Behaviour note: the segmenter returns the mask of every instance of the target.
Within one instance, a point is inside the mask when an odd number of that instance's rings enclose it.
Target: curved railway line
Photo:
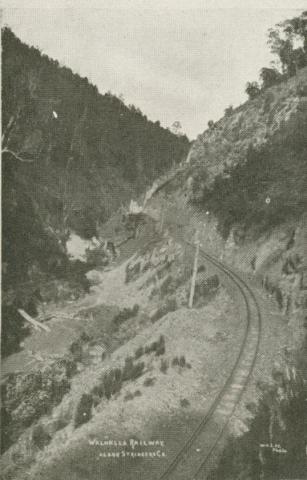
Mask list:
[[[261,312],[256,298],[250,287],[241,277],[215,258],[200,249],[200,258],[204,261],[209,262],[229,278],[236,286],[242,295],[246,311],[245,329],[242,342],[234,364],[224,384],[205,415],[186,441],[157,480],[164,480],[168,479],[203,480],[207,478],[213,467],[214,456],[217,454],[230,420],[244,393],[250,380],[257,358],[261,335],[262,323]],[[195,454],[199,450],[203,452],[201,460],[199,453]],[[185,242],[190,247],[194,247],[191,243]],[[200,448],[195,449],[196,445]]]

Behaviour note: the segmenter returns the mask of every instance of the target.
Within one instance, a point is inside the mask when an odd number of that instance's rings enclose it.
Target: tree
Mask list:
[[[297,70],[307,65],[307,10],[298,17],[295,17],[276,24],[275,28],[269,30],[268,40],[271,50],[271,52],[277,56],[281,65],[282,72],[290,76],[296,74]]]
[[[225,109],[224,113],[226,117],[228,117],[232,115],[234,111],[233,107],[234,106],[230,105]]]
[[[258,82],[253,81],[255,82],[248,82],[246,85],[246,87],[245,91],[249,97],[250,100],[255,98],[259,95],[261,91]]]
[[[281,80],[282,76],[278,70],[274,68],[271,68],[263,67],[260,72],[260,78],[262,82],[261,88],[264,89],[268,88],[276,84]]]
[[[182,130],[182,126],[180,122],[179,121],[175,121],[172,125],[170,130],[171,130],[172,133],[178,136],[182,136],[183,135]]]

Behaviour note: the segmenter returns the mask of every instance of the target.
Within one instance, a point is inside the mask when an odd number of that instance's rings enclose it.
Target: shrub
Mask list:
[[[275,295],[277,303],[280,309],[284,308],[283,307],[283,297],[281,289],[278,287],[276,287],[275,291]]]
[[[185,399],[180,399],[180,403],[181,407],[185,407],[184,408],[189,406],[190,404],[190,403],[187,399],[183,398]]]
[[[232,115],[234,111],[233,106],[231,105],[227,107],[224,112],[225,117],[228,117]]]
[[[77,366],[72,356],[68,354],[69,355],[64,355],[61,359],[57,361],[58,368],[62,368],[65,370],[65,374],[69,379],[76,374],[77,370]]]
[[[184,366],[185,368],[186,362],[185,356],[180,356],[179,361],[179,366],[183,368]]]
[[[117,368],[111,370],[104,375],[102,381],[102,385],[94,387],[91,393],[94,393],[101,397],[104,396],[108,399],[113,395],[121,390],[123,378],[121,369]]]
[[[169,365],[168,361],[165,359],[161,359],[160,370],[161,372],[165,374],[167,372]]]
[[[143,348],[142,346],[138,348],[135,352],[135,359],[137,359],[141,357],[145,352],[144,351],[144,346]]]
[[[88,332],[82,331],[80,335],[80,340],[84,343],[86,343],[94,339],[87,333]]]
[[[118,313],[114,318],[113,320],[116,325],[118,326],[130,318],[131,318],[137,315],[139,310],[139,305],[135,304],[132,308],[125,308]]]
[[[128,264],[126,267],[126,274],[125,283],[128,283],[136,278],[140,274],[141,270],[141,262],[138,262],[132,266]]]
[[[191,368],[191,365],[188,363],[187,363],[184,355],[183,355],[179,357],[177,356],[173,358],[172,363],[173,366],[178,366],[182,368],[186,367],[187,368]]]
[[[197,273],[201,273],[206,271],[206,268],[204,264],[201,264],[198,266]]]
[[[156,351],[156,356],[163,355],[165,352],[165,340],[163,336],[164,335],[161,335],[157,344]]]
[[[153,343],[149,345],[145,346],[144,352],[146,353],[144,354],[148,354],[152,352],[153,345],[156,345],[156,342]]]
[[[256,82],[249,82],[246,84],[246,88],[245,91],[247,94],[250,100],[254,99],[255,98],[260,94],[261,90],[258,83]]]
[[[125,395],[124,400],[125,401],[129,401],[133,399],[134,397],[134,395],[130,392],[129,392]]]
[[[93,398],[91,394],[83,394],[81,397],[77,406],[74,418],[74,427],[76,428],[87,422],[91,419],[92,414]]]
[[[152,342],[151,344],[145,347],[145,353],[147,354],[153,352],[157,353],[156,354],[156,356],[163,355],[165,352],[165,340],[163,335],[162,334],[159,338],[159,340],[157,341]]]
[[[140,390],[136,390],[134,393],[134,396],[137,397],[141,396],[142,394]]]
[[[151,377],[147,377],[149,378],[145,379],[144,384],[143,382],[144,386],[148,387],[146,386],[150,386],[154,385],[156,379]]]
[[[72,342],[69,348],[69,350],[71,353],[75,362],[81,362],[82,360],[82,355],[83,353],[82,348],[82,344],[80,340],[81,339],[79,339]]]
[[[93,396],[99,396],[97,397],[102,398],[104,395],[105,394],[103,381],[102,380],[101,384],[94,386],[91,392]]]
[[[137,304],[135,304],[132,309],[131,311],[131,315],[134,316],[136,316],[138,314],[139,310],[139,305]]]
[[[36,447],[37,446],[40,449],[42,449],[51,442],[51,437],[41,424],[38,424],[33,428],[32,433],[32,441]]]
[[[123,381],[132,380],[138,378],[142,373],[145,366],[144,362],[140,362],[136,364],[133,363],[133,358],[128,356],[125,360],[125,364],[122,376]]]
[[[131,380],[135,379],[142,375],[145,366],[144,362],[140,362],[136,364],[135,363],[133,370]]]
[[[270,68],[264,67],[263,69],[262,67],[260,74],[260,78],[262,82],[262,86],[261,84],[262,89],[265,89],[277,84],[278,83],[283,79],[282,75],[274,68]]]
[[[107,399],[110,399],[112,394],[112,379],[110,375],[108,374],[106,374],[103,378],[103,386],[104,394]]]
[[[172,363],[173,366],[179,366],[179,359],[177,356],[173,358]]]
[[[123,381],[129,380],[131,377],[133,370],[134,367],[133,362],[133,358],[131,357],[126,357],[123,372],[123,376],[122,374]]]

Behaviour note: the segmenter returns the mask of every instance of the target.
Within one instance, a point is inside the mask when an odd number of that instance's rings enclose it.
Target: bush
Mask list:
[[[104,388],[103,381],[100,381],[102,382],[98,385],[94,386],[91,392],[93,396],[99,396],[97,397],[101,398],[103,397],[105,393]]]
[[[137,278],[141,271],[141,262],[138,262],[132,266],[128,264],[126,267],[126,274],[125,283],[128,283],[133,280]]]
[[[165,374],[167,372],[169,365],[168,361],[165,359],[161,359],[160,370],[161,372]]]
[[[180,356],[179,361],[179,366],[183,368],[184,366],[185,368],[186,362],[185,356]]]
[[[139,305],[135,304],[132,308],[125,308],[118,313],[114,318],[113,320],[116,325],[118,326],[120,325],[127,320],[137,315],[139,310]]]
[[[87,332],[83,331],[82,331],[80,335],[80,339],[82,343],[86,343],[91,341],[92,339],[93,341],[93,337],[91,337]]]
[[[251,100],[257,97],[261,92],[261,90],[258,83],[256,82],[248,82],[246,86],[245,92],[246,92],[250,100]]]
[[[231,105],[225,109],[224,113],[225,117],[228,117],[232,115],[234,111],[234,110],[232,105]]]
[[[136,364],[133,363],[133,358],[128,356],[125,360],[125,364],[122,376],[123,381],[126,381],[135,379],[139,377],[142,373],[145,366],[144,362],[140,362]]]
[[[179,359],[177,356],[173,358],[172,362],[172,366],[179,366]]]
[[[74,427],[77,428],[83,424],[88,422],[91,418],[92,414],[93,398],[91,394],[83,394],[81,397],[77,406],[74,418]]]
[[[79,339],[72,342],[69,348],[69,350],[71,353],[75,362],[81,362],[82,360],[83,351],[82,350],[82,344],[80,340],[81,339]]]
[[[167,299],[163,305],[157,309],[151,317],[151,322],[154,323],[168,313],[171,312],[175,311],[177,308],[177,302],[176,297],[172,296],[168,298]]]
[[[151,377],[147,377],[149,378],[145,379],[144,383],[143,383],[146,387],[154,385],[156,379]]]
[[[264,67],[263,69],[262,67],[260,74],[260,78],[262,82],[262,86],[261,84],[262,89],[266,89],[270,87],[279,83],[283,78],[282,73],[281,75],[279,71],[274,68],[268,68]]]
[[[77,371],[77,367],[76,363],[71,355],[67,354],[69,355],[64,355],[57,363],[58,368],[62,369],[62,367],[65,371],[65,374],[69,379],[75,375]]]
[[[138,348],[135,352],[135,359],[137,359],[141,357],[145,352],[144,351],[144,346],[143,348],[142,346]]]
[[[145,363],[144,362],[140,362],[136,364],[135,364],[133,369],[131,378],[132,380],[137,378],[142,375],[145,365]]]
[[[41,424],[38,424],[33,428],[32,433],[32,441],[36,447],[37,446],[40,449],[42,449],[51,442],[51,437]]]
[[[174,357],[172,361],[172,366],[180,366],[178,367],[183,368],[185,367],[190,369],[191,367],[192,366],[188,363],[187,363],[184,355],[183,355],[179,357],[178,356]]]
[[[91,391],[101,397],[104,396],[108,399],[113,395],[121,390],[122,383],[123,381],[123,377],[121,369],[117,368],[111,370],[103,376],[102,383],[100,386],[97,386]]]
[[[141,362],[134,364],[132,356],[125,359],[125,364],[123,369],[117,368],[112,369],[103,376],[100,384],[95,386],[91,391],[91,396],[100,398],[104,397],[109,400],[110,398],[121,390],[122,384],[125,381],[133,380],[139,377],[143,372],[145,365],[143,362]]]
[[[158,341],[155,341],[149,345],[145,347],[145,353],[148,354],[152,352],[156,352],[156,356],[163,355],[165,352],[165,340],[163,335],[161,335]]]
[[[278,287],[276,287],[275,290],[275,296],[279,309],[282,309],[283,307],[283,297],[281,289]]]
[[[128,357],[125,359],[125,363],[123,371],[123,376],[122,374],[123,381],[126,381],[130,379],[131,378],[134,366],[132,357]]]
[[[185,399],[180,399],[180,403],[181,407],[185,407],[184,408],[189,406],[190,404],[190,403],[187,399],[183,398]]]
[[[161,335],[157,344],[156,351],[156,356],[159,356],[164,354],[165,352],[165,340],[163,336],[164,335]]]
[[[130,392],[128,392],[124,397],[124,401],[129,401],[133,399],[134,397],[134,395]]]

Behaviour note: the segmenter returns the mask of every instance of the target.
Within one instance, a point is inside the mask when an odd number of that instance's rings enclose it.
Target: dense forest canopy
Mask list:
[[[90,84],[87,78],[83,78],[43,54],[36,48],[24,45],[7,26],[2,32],[2,63],[3,67],[2,100],[3,136],[2,140],[4,184],[3,209],[10,216],[4,219],[4,261],[10,263],[9,258],[13,249],[18,247],[14,239],[23,234],[27,220],[34,226],[34,211],[36,215],[35,222],[41,223],[42,228],[52,234],[64,245],[70,228],[87,237],[94,235],[97,222],[103,222],[120,205],[142,191],[156,178],[172,166],[185,158],[189,145],[187,137],[183,135],[176,135],[161,127],[159,122],[151,122],[137,107],[125,105],[121,99],[109,93],[101,95],[95,86]],[[27,211],[17,230],[12,223],[14,204],[20,202]],[[10,238],[5,238],[8,230]],[[17,218],[20,209],[16,208]]]

